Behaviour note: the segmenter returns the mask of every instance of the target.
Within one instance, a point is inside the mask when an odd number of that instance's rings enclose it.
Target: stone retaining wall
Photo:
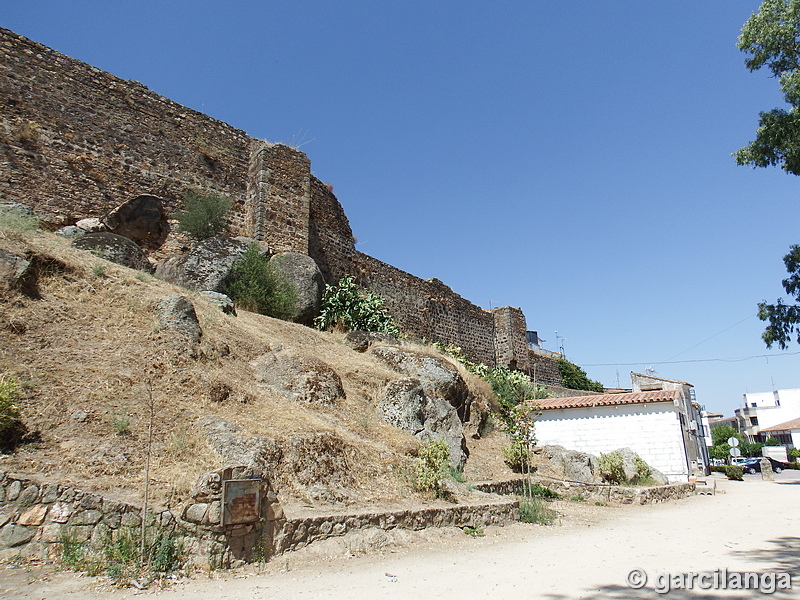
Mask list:
[[[519,519],[519,503],[515,501],[501,501],[475,505],[459,505],[390,511],[386,512],[371,512],[287,518],[284,528],[276,537],[275,546],[279,553],[300,548],[316,541],[343,535],[351,531],[372,528],[387,530],[394,529],[420,530],[430,527],[482,527],[508,523]]]
[[[615,486],[558,481],[535,477],[531,477],[532,482],[548,488],[567,498],[579,496],[586,500],[606,502],[612,504],[635,504],[642,505],[683,498],[694,494],[696,490],[695,482],[670,484],[661,486],[643,487]],[[526,479],[521,478],[495,482],[487,482],[476,484],[474,488],[485,492],[504,495],[521,493]]]
[[[243,467],[229,467],[205,475],[192,499],[174,510],[161,509],[148,513],[148,526],[173,535],[197,565],[207,568],[229,567],[254,560],[260,560],[300,548],[317,541],[368,528],[388,530],[398,528],[418,530],[430,527],[468,526],[481,527],[519,520],[519,504],[513,500],[502,500],[480,504],[322,515],[318,514],[286,517],[268,481],[263,477],[261,519],[255,523],[223,526],[221,500],[218,494],[221,482],[227,479],[259,477],[259,472]],[[84,544],[99,551],[117,535],[140,535],[142,507],[54,483],[43,483],[28,476],[0,471],[0,559],[33,556],[53,559],[58,557],[61,544],[66,540]]]

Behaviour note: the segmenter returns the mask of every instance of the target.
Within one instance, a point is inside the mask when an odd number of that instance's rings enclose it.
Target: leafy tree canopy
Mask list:
[[[557,362],[562,381],[563,387],[570,389],[603,392],[604,388],[600,382],[594,381],[589,379],[585,371],[578,366],[565,359],[561,358]]]
[[[767,304],[765,300],[758,304],[758,317],[763,321],[767,321],[768,325],[762,334],[762,338],[769,349],[776,343],[781,349],[786,349],[787,343],[791,342],[794,335],[796,341],[800,344],[800,305],[784,304],[783,300],[779,298],[775,304]],[[793,245],[784,260],[789,277],[783,280],[782,284],[787,294],[800,302],[800,245]]]
[[[761,113],[755,140],[733,154],[738,164],[762,167],[779,165],[788,173],[800,175],[800,94],[800,0],[765,0],[754,14],[745,23],[738,41],[738,48],[751,56],[744,63],[750,71],[767,68],[778,81],[785,100],[790,106],[789,110],[778,108]]]
[[[734,437],[740,441],[740,443],[745,441],[744,436],[731,426],[729,425],[718,425],[711,428],[712,440],[714,446],[720,445],[727,442],[730,437]]]

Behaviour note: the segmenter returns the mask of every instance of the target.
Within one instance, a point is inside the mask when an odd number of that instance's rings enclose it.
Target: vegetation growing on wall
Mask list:
[[[224,232],[227,225],[225,218],[232,206],[232,199],[215,193],[206,193],[196,190],[187,190],[184,194],[184,208],[173,215],[178,222],[177,229],[195,240],[201,240],[216,236]]]
[[[470,372],[482,378],[489,383],[498,402],[495,416],[501,427],[511,438],[511,445],[503,449],[506,464],[516,472],[525,472],[530,466],[532,447],[536,445],[534,418],[538,408],[536,400],[547,398],[549,394],[545,388],[534,384],[528,376],[521,372],[502,367],[494,367],[470,361],[460,347],[434,342],[433,346],[457,360]]]
[[[565,359],[561,358],[557,362],[562,381],[563,387],[574,390],[583,390],[588,391],[603,392],[604,388],[601,383],[589,379],[585,371],[578,366]]]
[[[235,303],[243,309],[281,319],[290,320],[297,315],[297,290],[273,264],[257,243],[252,243],[241,257],[234,265],[232,279],[226,286],[226,290]],[[271,260],[280,260],[280,256]]]
[[[380,332],[396,337],[400,337],[401,333],[392,316],[385,310],[383,297],[368,291],[363,291],[358,288],[353,277],[349,276],[341,279],[336,286],[327,285],[323,295],[320,314],[314,321],[315,326],[321,330],[341,329],[347,331],[363,331]]]

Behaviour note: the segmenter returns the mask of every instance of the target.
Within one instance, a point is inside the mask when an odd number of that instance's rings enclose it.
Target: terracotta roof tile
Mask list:
[[[790,421],[769,427],[770,428],[761,429],[760,432],[783,431],[787,431],[795,429],[800,429],[800,418],[797,418]]]
[[[618,393],[571,397],[543,399],[539,401],[540,410],[575,408],[637,404],[674,401],[682,396],[680,390],[658,390],[654,391],[629,393]]]

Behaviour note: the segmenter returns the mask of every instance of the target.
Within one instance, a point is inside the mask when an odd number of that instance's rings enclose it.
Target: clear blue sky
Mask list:
[[[255,137],[297,145],[310,156],[314,175],[333,184],[363,251],[420,277],[438,277],[475,304],[520,306],[549,349],[557,349],[555,331],[564,338],[566,356],[606,386],[630,386],[628,372],[654,367],[658,376],[694,383],[699,401],[710,410],[731,414],[744,393],[800,386],[800,347],[768,351],[759,337],[764,325],[755,317],[757,302],[782,296],[783,256],[800,238],[800,179],[777,170],[736,167],[730,154],[754,138],[758,112],[782,105],[778,85],[764,73],[749,74],[735,45],[741,26],[760,3],[754,0],[699,0],[590,2],[358,1],[83,1],[2,0],[0,25],[121,77],[139,80],[158,93],[238,127]]]

